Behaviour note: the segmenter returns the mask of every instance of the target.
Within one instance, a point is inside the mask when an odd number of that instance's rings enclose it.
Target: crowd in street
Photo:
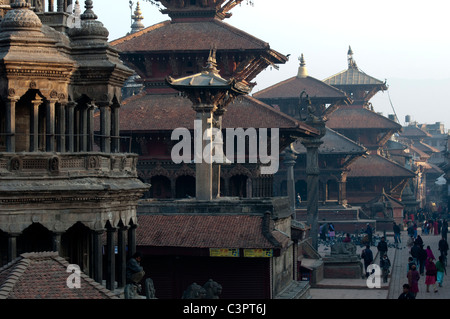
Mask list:
[[[441,220],[427,220],[423,221],[421,229],[421,235],[418,234],[418,228],[416,222],[410,222],[407,229],[408,237],[407,247],[409,248],[409,253],[407,273],[407,277],[408,283],[403,286],[404,292],[398,297],[401,299],[415,299],[420,288],[419,280],[425,276],[424,282],[427,293],[431,292],[438,293],[439,289],[443,284],[443,279],[446,274],[447,258],[449,247],[447,240],[448,226],[446,219]],[[428,245],[425,247],[422,236],[441,236],[438,245],[435,249],[439,251],[439,255],[434,253],[432,248]]]

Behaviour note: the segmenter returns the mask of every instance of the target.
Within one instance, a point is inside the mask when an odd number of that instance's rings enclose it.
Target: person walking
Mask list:
[[[414,263],[417,265],[419,265],[419,260],[420,246],[416,243],[414,243],[410,250],[410,254],[413,259]]]
[[[372,243],[373,231],[369,223],[367,223],[365,232],[367,235],[368,241],[368,243],[371,247]]]
[[[369,274],[367,270],[369,265],[373,262],[373,254],[370,248],[370,246],[371,245],[367,244],[365,249],[362,251],[361,256],[364,262],[364,268],[366,272],[366,278],[368,278],[370,274]]]
[[[445,265],[446,267],[447,259],[447,255],[449,248],[449,246],[447,242],[444,238],[441,238],[438,244],[438,248],[440,252],[440,256],[444,257],[443,258],[444,267]]]
[[[440,287],[442,287],[443,283],[443,279],[445,274],[446,274],[446,270],[445,265],[443,260],[443,256],[438,256],[439,260],[436,263],[437,277],[436,279],[439,286]]]
[[[422,276],[423,276],[426,263],[427,257],[427,253],[425,249],[424,249],[423,246],[419,247],[419,271]]]
[[[427,256],[427,258],[431,258],[433,261],[436,260],[436,259],[432,251],[430,246],[428,245],[426,250]]]
[[[377,248],[380,256],[380,260],[382,260],[383,256],[387,254],[388,248],[386,240],[384,236],[382,238],[381,236],[381,241],[378,243]]]
[[[400,242],[401,244],[401,230],[399,225],[395,222],[393,223],[394,239],[397,250],[399,248],[398,245]]]
[[[442,234],[442,238],[443,238],[447,241],[448,225],[447,221],[445,218],[442,223],[441,234]]]
[[[408,284],[410,287],[410,291],[413,295],[415,298],[419,290],[419,286],[418,284],[420,277],[419,273],[416,268],[416,265],[412,265],[411,269],[410,270],[407,275],[408,283]]]
[[[383,282],[386,283],[388,282],[388,275],[389,277],[391,263],[389,259],[387,254],[384,254],[382,258],[380,256],[380,267],[382,270],[383,278]]]
[[[428,258],[426,264],[425,268],[426,270],[426,276],[425,283],[427,287],[427,288],[426,292],[430,292],[430,286],[432,286],[435,293],[438,291],[437,288],[436,283],[437,271],[435,263],[434,263],[432,258]]]

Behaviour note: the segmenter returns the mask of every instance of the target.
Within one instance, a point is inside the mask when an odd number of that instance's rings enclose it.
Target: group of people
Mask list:
[[[320,225],[319,229],[320,239],[324,241],[328,241],[327,240],[331,241],[331,242],[335,240],[336,236],[336,233],[334,225],[331,223],[325,223],[321,225]]]
[[[447,240],[448,228],[448,223],[446,219],[436,219],[434,220],[424,220],[421,226],[422,231],[422,235],[440,235]],[[418,230],[418,226],[416,222],[409,222],[407,230],[409,237],[416,239],[418,235],[417,228]]]
[[[385,283],[388,281],[388,277],[390,272],[391,263],[387,253],[388,251],[388,246],[385,237],[383,236],[377,246],[377,248],[380,260],[380,267],[382,271],[383,282]],[[366,271],[366,278],[370,277],[370,273],[367,271],[369,266],[373,263],[374,259],[373,253],[370,247],[370,244],[366,244],[366,248],[362,251],[361,256],[363,260],[364,264],[364,268]]]
[[[404,292],[400,295],[399,299],[414,299],[419,291],[419,281],[421,276],[425,276],[426,292],[430,292],[430,287],[436,294],[438,291],[438,287],[442,287],[444,276],[446,273],[446,267],[447,255],[449,248],[446,238],[442,237],[438,245],[438,249],[440,253],[437,260],[429,244],[424,250],[424,244],[420,235],[417,235],[410,250],[410,256],[408,259],[408,269],[407,274],[408,284],[403,285]]]

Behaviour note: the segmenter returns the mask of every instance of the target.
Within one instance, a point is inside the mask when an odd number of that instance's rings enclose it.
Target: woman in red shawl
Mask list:
[[[434,222],[434,228],[433,226],[434,230],[434,235],[439,235],[439,227],[438,222],[436,219]]]
[[[426,276],[425,283],[427,287],[427,292],[431,292],[429,290],[430,285],[433,286],[434,290],[434,292],[438,292],[436,284],[437,270],[436,266],[434,263],[432,258],[428,258],[425,266],[426,272]]]
[[[414,264],[412,264],[411,268],[408,272],[407,276],[408,280],[408,283],[410,287],[410,292],[415,296],[416,296],[419,290],[418,282],[420,278],[420,274],[419,273],[416,269],[416,265]]]

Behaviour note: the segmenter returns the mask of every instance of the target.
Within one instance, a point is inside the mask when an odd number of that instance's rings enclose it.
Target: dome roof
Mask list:
[[[30,9],[30,4],[22,0],[16,0],[11,6],[12,10],[8,11],[4,17],[1,22],[0,27],[2,31],[9,30],[34,30],[39,31],[42,26],[42,23],[38,16]]]

